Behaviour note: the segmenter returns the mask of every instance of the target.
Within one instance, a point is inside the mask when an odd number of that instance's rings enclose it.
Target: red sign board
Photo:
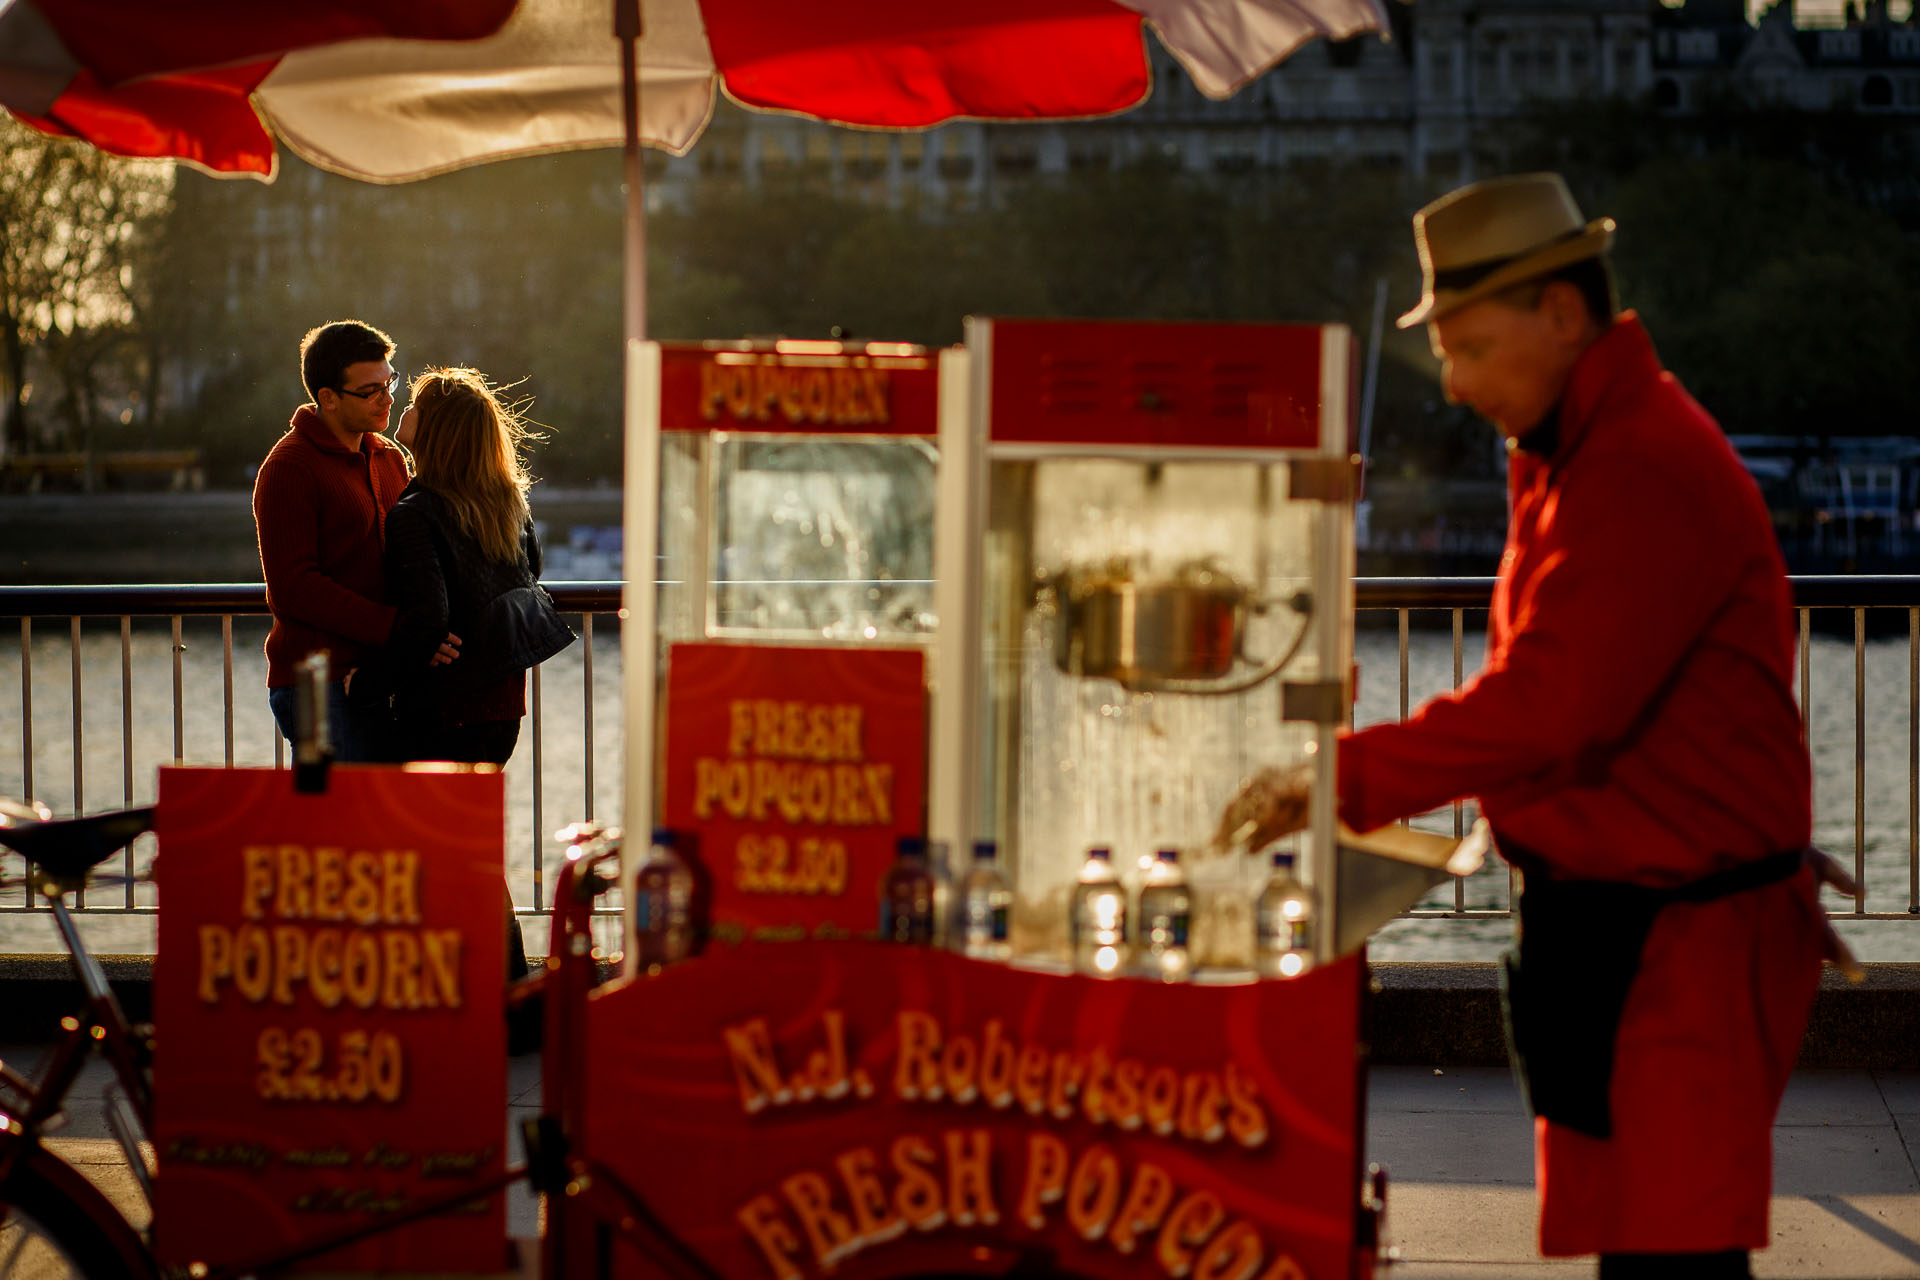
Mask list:
[[[1235,986],[1174,985],[1029,973],[929,949],[874,942],[811,943],[726,949],[657,975],[605,987],[589,999],[584,1054],[589,1125],[580,1154],[610,1172],[716,1274],[739,1280],[853,1280],[926,1274],[1236,1277],[1240,1280],[1352,1280],[1373,1274],[1360,1229],[1362,1080],[1358,1022],[1364,966],[1351,957],[1296,979]],[[624,1241],[613,1245],[612,1276],[658,1276],[656,1265]]]
[[[297,794],[290,771],[168,767],[160,770],[156,875],[162,902],[155,973],[156,1248],[167,1263],[224,1263],[367,1222],[505,1167],[503,775],[335,767],[324,794]],[[327,1255],[311,1265],[334,1270],[498,1270],[506,1254],[504,1204],[498,1194]]]
[[[991,329],[990,437],[994,443],[1080,445],[1316,449],[1322,444],[1321,327],[1300,325],[1031,320],[994,320]]]
[[[879,884],[892,859],[898,835],[922,831],[926,756],[924,658],[917,649],[819,648],[698,643],[673,645],[669,655],[664,812],[669,827],[698,835],[697,851],[710,885],[709,921],[713,938],[723,941],[871,933],[877,926]]]
[[[937,432],[937,360],[933,355],[906,344],[866,344],[858,348],[832,342],[782,342],[771,350],[722,349],[716,346],[665,345],[663,349],[661,425],[665,431],[733,431],[841,435],[934,436]]]

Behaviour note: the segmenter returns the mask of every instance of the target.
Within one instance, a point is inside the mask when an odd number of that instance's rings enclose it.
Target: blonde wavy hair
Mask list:
[[[444,499],[459,530],[472,538],[490,559],[512,563],[520,553],[521,531],[530,515],[526,495],[534,480],[520,455],[524,444],[545,437],[529,428],[516,405],[506,404],[481,373],[468,368],[437,368],[418,375],[410,383],[410,399],[416,415],[411,447],[416,478]]]

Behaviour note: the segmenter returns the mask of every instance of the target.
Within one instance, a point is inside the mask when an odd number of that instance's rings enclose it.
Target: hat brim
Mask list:
[[[1513,286],[1580,261],[1602,255],[1610,249],[1616,224],[1613,219],[1604,217],[1594,221],[1578,236],[1552,243],[1535,252],[1516,259],[1484,277],[1468,288],[1459,290],[1434,290],[1430,284],[1418,305],[1397,319],[1397,327],[1403,329],[1438,319]]]

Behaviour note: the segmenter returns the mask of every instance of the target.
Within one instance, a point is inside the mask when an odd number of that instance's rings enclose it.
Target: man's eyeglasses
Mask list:
[[[391,397],[395,394],[400,380],[397,372],[383,383],[359,389],[338,389],[339,394],[364,400],[368,400],[383,393]]]

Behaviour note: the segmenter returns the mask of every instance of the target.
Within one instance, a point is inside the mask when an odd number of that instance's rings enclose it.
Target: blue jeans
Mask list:
[[[334,761],[344,763],[363,762],[377,758],[377,727],[368,723],[362,714],[349,706],[343,682],[332,682],[327,689],[328,726]],[[296,738],[296,689],[293,685],[268,689],[269,707],[283,736],[292,744]]]

